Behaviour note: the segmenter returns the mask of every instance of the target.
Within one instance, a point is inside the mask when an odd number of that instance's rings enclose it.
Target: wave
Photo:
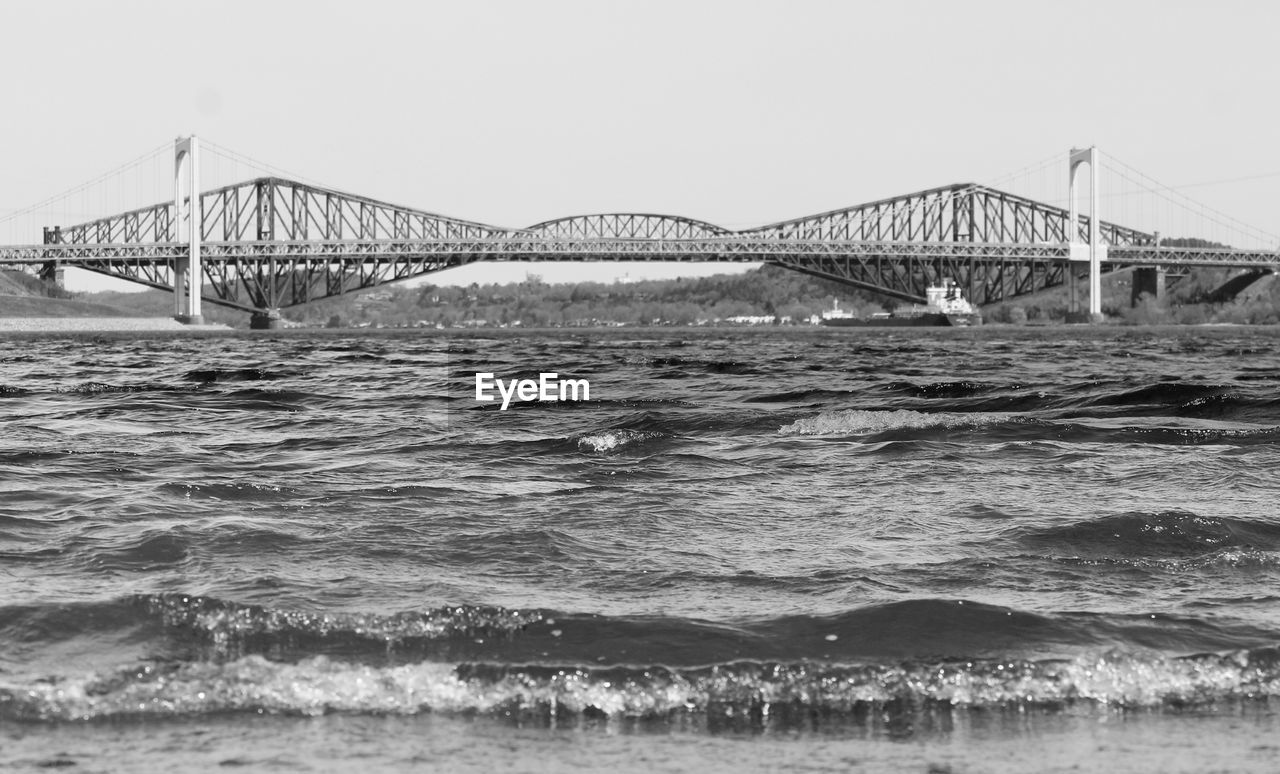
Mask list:
[[[304,392],[250,387],[221,392],[204,389],[207,385],[226,380],[213,379],[199,384],[176,385],[165,383],[146,383],[119,385],[100,382],[86,382],[70,387],[56,388],[55,393],[94,397],[103,396],[120,396],[115,403],[104,405],[101,410],[117,411],[131,408],[124,398],[136,395],[148,401],[140,407],[189,410],[192,406],[235,409],[273,409],[296,411],[328,396]],[[156,401],[155,395],[171,394],[180,398],[181,403],[164,404]],[[248,379],[232,379],[231,382],[253,381]],[[281,377],[263,377],[268,379]]]
[[[399,647],[409,653],[420,651],[423,643],[453,639],[463,642],[509,634],[548,617],[541,611],[524,611],[482,606],[449,606],[426,611],[392,614],[315,612],[271,608],[198,595],[162,594],[131,596],[108,601],[64,604],[0,606],[0,633],[6,641],[51,643],[77,638],[97,638],[122,629],[145,625],[159,627],[167,636],[196,641],[214,658],[232,658],[255,653],[304,652],[313,647],[317,652],[339,652],[374,657],[387,652],[388,647]]]
[[[1184,420],[1158,416],[1141,425],[1122,419],[1085,421],[1078,419],[1074,421],[1062,419],[1044,423],[1059,440],[1074,442],[1121,443],[1172,445],[1225,445],[1246,446],[1258,444],[1271,444],[1280,440],[1280,426],[1255,426],[1237,423],[1190,419]]]
[[[923,599],[869,606],[833,616],[785,616],[733,624],[655,616],[614,617],[478,606],[454,606],[388,615],[271,609],[195,595],[167,594],[121,598],[107,602],[0,607],[0,638],[54,653],[76,650],[65,642],[118,644],[131,656],[122,667],[105,666],[100,653],[91,672],[35,674],[31,670],[0,672],[0,721],[54,721],[268,712],[285,714],[442,712],[547,719],[578,717],[642,718],[779,716],[874,711],[897,703],[1000,708],[1086,706],[1179,707],[1280,696],[1280,634],[1240,624],[1152,615],[1042,614],[955,600]]]
[[[127,669],[56,680],[0,683],[0,719],[11,721],[72,721],[157,718],[229,713],[316,715],[335,712],[362,714],[478,714],[545,721],[590,718],[674,720],[700,714],[710,720],[745,716],[758,723],[810,719],[814,715],[857,714],[897,707],[1044,708],[1137,707],[1177,709],[1280,697],[1280,652],[1273,648],[1180,658],[1116,651],[1059,661],[991,660],[909,662],[895,665],[740,661],[688,669],[658,666],[597,668],[572,665],[528,665],[426,662],[373,666],[317,656],[286,663],[254,655],[228,661],[179,664],[144,663]]]
[[[190,556],[193,546],[191,540],[185,536],[163,531],[148,531],[139,535],[134,536],[124,544],[97,552],[93,556],[93,561],[96,566],[109,571],[116,570],[153,570],[167,566],[183,564]]]
[[[0,452],[0,465],[8,465],[19,466],[48,461],[61,459],[76,453],[72,450],[23,450],[25,451]]]
[[[801,435],[834,436],[871,435],[900,430],[975,428],[1002,423],[1013,423],[1030,421],[1011,414],[989,413],[972,414],[964,413],[928,413],[902,409],[885,411],[849,409],[822,413],[815,417],[803,418],[778,429],[779,434],[792,436]]]
[[[890,381],[848,390],[825,386],[764,393],[745,398],[746,403],[811,403],[826,407],[843,404],[863,410],[910,410],[925,413],[1032,413],[1043,418],[1051,414],[1117,418],[1122,417],[1145,418],[1155,416],[1234,420],[1266,424],[1280,424],[1280,398],[1242,386],[1168,382],[1121,388],[1111,383],[1092,381],[1070,384],[1000,383],[958,380],[939,382]]]
[[[1077,418],[1043,418],[1008,412],[923,412],[905,409],[885,410],[847,409],[823,412],[815,416],[801,418],[778,428],[778,434],[785,436],[864,436],[871,440],[930,439],[936,434],[939,438],[955,431],[980,432],[997,440],[1048,440],[1070,443],[1128,443],[1178,445],[1238,445],[1271,444],[1280,440],[1280,427],[1204,419],[1163,417],[1095,419]]]
[[[201,393],[201,400],[208,402],[219,408],[247,410],[296,412],[312,408],[318,400],[322,400],[326,396],[300,391],[263,389],[259,388],[244,388],[223,393]]]
[[[249,481],[210,481],[198,483],[183,482],[185,483],[167,482],[155,488],[158,493],[173,495],[189,499],[237,502],[290,501],[304,497],[307,493],[305,489],[272,484],[261,484]]]
[[[673,368],[680,371],[695,370],[704,373],[727,375],[752,375],[761,373],[759,366],[744,361],[674,356],[650,358],[648,364],[654,368]]]
[[[387,614],[293,610],[238,603],[199,595],[159,594],[77,605],[72,615],[65,605],[0,607],[0,633],[5,640],[27,642],[99,637],[141,623],[158,628],[164,639],[192,644],[205,656],[220,659],[257,655],[341,655],[373,663],[406,658],[496,660],[510,663],[657,664],[692,666],[746,659],[847,661],[1006,657],[1059,657],[1118,644],[1181,654],[1263,646],[1280,639],[1276,632],[1247,624],[1148,614],[1035,613],[964,600],[922,599],[875,604],[832,615],[794,615],[730,622],[650,615],[620,616],[466,605]]]
[[[177,386],[165,383],[144,383],[121,385],[92,381],[88,381],[69,387],[56,388],[55,393],[90,396],[135,393],[190,393],[194,388],[186,386]]]
[[[1088,558],[1140,557],[1144,559],[1206,555],[1217,552],[1236,551],[1222,556],[1225,562],[1259,560],[1267,554],[1280,551],[1280,524],[1240,518],[1209,517],[1183,511],[1164,511],[1152,513],[1135,512],[1076,522],[1027,532],[1020,539],[1023,545],[1035,550]]]
[[[252,651],[256,648],[275,648],[286,644],[296,648],[310,642],[314,645],[326,642],[340,650],[360,652],[372,644],[380,651],[394,644],[412,650],[414,642],[451,639],[472,640],[512,633],[544,618],[543,612],[511,610],[497,607],[465,606],[443,607],[428,611],[387,615],[352,613],[322,613],[268,608],[256,605],[245,605],[195,595],[158,595],[135,598],[131,602],[162,620],[165,625],[203,636],[216,646],[220,655]]]
[[[1090,402],[1096,405],[1180,405],[1191,401],[1231,394],[1232,388],[1227,385],[1189,383],[1173,381],[1156,383],[1117,392],[1110,392],[1096,397]]]
[[[768,393],[751,397],[745,399],[745,403],[774,403],[807,402],[821,401],[831,399],[845,399],[858,394],[853,390],[815,389],[802,389],[777,393]]]
[[[1094,411],[1114,406],[1118,415],[1142,415],[1156,413],[1175,416],[1236,419],[1263,422],[1280,422],[1280,400],[1268,394],[1259,394],[1235,385],[1169,381],[1092,395],[1077,404],[1080,409]]]
[[[601,453],[623,451],[630,451],[643,446],[654,440],[672,437],[668,434],[660,431],[618,428],[586,433],[575,438],[574,442],[580,451],[590,453]]]
[[[899,381],[858,389],[811,388],[767,393],[746,398],[745,403],[808,403],[821,405],[859,403],[871,398],[879,409],[904,410],[926,410],[930,412],[1022,412],[1062,408],[1067,403],[1057,394],[1019,384],[993,384],[981,382],[960,381],[919,384]]]
[[[130,387],[119,386],[98,382],[85,382],[78,385],[65,389],[65,391],[73,394],[92,395],[115,392],[125,392],[130,391]]]
[[[678,400],[618,400],[589,404],[618,409],[640,409],[634,413],[620,418],[610,426],[573,436],[574,440],[597,432],[636,431],[674,438],[703,438],[709,436],[730,435],[734,436],[768,434],[776,432],[781,414],[775,411],[740,408],[727,410]],[[793,409],[785,413],[794,415],[798,413]]]
[[[964,380],[933,382],[918,385],[908,381],[892,382],[884,386],[883,390],[925,398],[949,398],[966,397],[983,394],[1002,389],[1020,389],[1021,385],[1007,386]]]
[[[590,401],[591,406],[602,407],[634,408],[649,409],[678,408],[697,408],[699,404],[682,399],[666,398],[626,398],[622,399],[603,399]]]
[[[258,367],[243,367],[241,368],[218,368],[194,369],[186,372],[183,377],[185,380],[199,382],[203,384],[214,383],[272,380],[284,378],[297,372],[285,372],[273,369]]]

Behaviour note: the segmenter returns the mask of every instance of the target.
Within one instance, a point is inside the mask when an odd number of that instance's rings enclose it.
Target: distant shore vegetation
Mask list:
[[[759,325],[808,325],[833,306],[864,316],[910,304],[782,268],[768,266],[741,274],[679,279],[546,284],[533,272],[519,283],[440,286],[429,283],[388,285],[281,310],[290,325],[315,327],[441,328]],[[1240,270],[1202,269],[1168,280],[1161,298],[1144,296],[1137,305],[1131,304],[1131,272],[1103,276],[1103,309],[1105,317],[1113,324],[1280,324],[1280,284],[1267,275],[1229,299],[1217,293]],[[37,307],[49,308],[52,316],[75,316],[75,309],[115,309],[119,315],[167,316],[173,313],[172,295],[159,289],[136,293],[107,292],[72,294],[42,284],[29,275],[9,271],[0,276],[0,293],[15,303],[0,299],[0,314],[39,316]],[[1059,288],[982,308],[983,322],[1012,325],[1051,325],[1066,322],[1068,309],[1066,289]],[[247,328],[248,314],[206,302],[203,310],[208,321]]]

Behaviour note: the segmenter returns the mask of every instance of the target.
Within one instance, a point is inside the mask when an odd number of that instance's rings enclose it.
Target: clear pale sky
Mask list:
[[[856,2],[713,0],[482,2],[32,2],[0,3],[0,105],[0,216],[72,187],[180,135],[193,134],[333,187],[421,209],[506,226],[521,226],[564,215],[624,211],[681,214],[737,229],[955,182],[990,179],[1091,143],[1166,184],[1265,231],[1280,233],[1280,146],[1276,129],[1280,4],[1268,2]]]

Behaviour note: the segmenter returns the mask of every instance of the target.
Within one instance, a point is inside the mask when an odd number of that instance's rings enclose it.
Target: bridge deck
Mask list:
[[[216,263],[275,259],[316,261],[357,259],[391,261],[407,258],[431,258],[464,264],[477,260],[531,261],[647,261],[744,262],[842,257],[857,258],[884,258],[1070,261],[1070,250],[1066,244],[1020,244],[968,242],[917,242],[723,238],[701,239],[583,239],[503,238],[462,240],[371,240],[207,242],[201,245],[202,260]],[[0,247],[0,264],[29,265],[59,262],[71,266],[81,262],[167,263],[186,254],[186,246],[178,242],[131,244],[65,244]],[[1280,252],[1195,247],[1109,246],[1104,263],[1124,265],[1157,265],[1173,267],[1212,266],[1247,268],[1273,268],[1280,264]]]

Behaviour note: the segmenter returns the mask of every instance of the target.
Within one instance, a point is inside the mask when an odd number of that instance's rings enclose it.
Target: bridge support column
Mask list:
[[[1074,263],[1068,263],[1064,271],[1064,282],[1067,292],[1067,322],[1074,323],[1086,321],[1086,317],[1081,311],[1081,305],[1079,281],[1079,277]]]
[[[54,260],[42,264],[39,273],[39,277],[46,282],[52,281],[58,290],[65,291],[65,270],[60,260]],[[61,244],[63,240],[60,227],[43,227],[43,244]]]
[[[174,189],[175,193],[174,222],[174,241],[188,243],[188,256],[176,259],[173,271],[173,290],[175,298],[175,319],[186,324],[202,324],[201,301],[203,274],[200,252],[203,214],[200,198],[199,177],[198,139],[194,136],[175,139]],[[187,190],[184,195],[182,184],[182,170],[184,162],[188,165]]]
[[[281,317],[278,309],[266,309],[253,312],[250,321],[250,328],[256,330],[272,330],[282,328]]]
[[[51,261],[41,265],[38,275],[41,279],[47,282],[51,282],[58,290],[65,291],[65,270],[60,261]]]
[[[1101,262],[1106,258],[1106,246],[1100,241],[1100,227],[1099,154],[1095,146],[1084,149],[1071,149],[1069,157],[1069,197],[1070,205],[1067,236],[1072,260],[1087,260],[1089,267],[1089,315],[1092,322],[1102,321],[1101,302]],[[1077,197],[1077,174],[1081,164],[1088,164],[1090,171],[1090,207],[1087,254],[1080,240]]]
[[[1161,267],[1138,267],[1132,272],[1131,295],[1131,305],[1135,307],[1139,305],[1142,295],[1145,294],[1157,301],[1163,297],[1165,288],[1165,270]]]

